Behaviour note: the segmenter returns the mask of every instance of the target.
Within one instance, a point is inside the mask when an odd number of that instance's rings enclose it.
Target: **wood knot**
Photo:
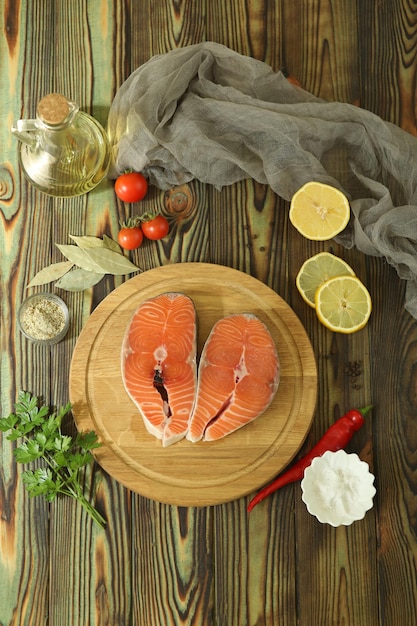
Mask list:
[[[12,199],[14,191],[14,180],[12,174],[5,164],[0,164],[0,200],[4,202],[8,202]]]
[[[195,195],[187,183],[183,185],[177,186],[165,192],[164,203],[165,209],[168,214],[176,218],[177,222],[183,220],[191,216],[195,209]]]

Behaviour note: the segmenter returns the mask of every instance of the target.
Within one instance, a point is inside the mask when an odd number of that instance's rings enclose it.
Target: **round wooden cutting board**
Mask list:
[[[317,391],[317,373],[315,359],[309,339],[301,323],[290,307],[271,289],[251,276],[227,267],[203,263],[182,263],[155,268],[130,279],[105,298],[91,315],[78,339],[72,359],[70,375],[70,398],[78,430],[95,430],[104,445],[95,451],[96,460],[110,475],[130,489],[154,500],[180,506],[208,506],[230,501],[251,493],[269,481],[289,463],[301,446],[309,429],[315,408]],[[134,312],[144,300],[169,291],[186,293],[194,302],[198,317],[198,355],[215,321],[229,314],[250,312],[258,316],[266,325],[275,340],[280,362],[280,383],[277,393],[270,406],[261,416],[241,429],[218,441],[192,443],[184,439],[166,448],[146,430],[140,414],[124,389],[121,373],[121,348],[124,335]]]

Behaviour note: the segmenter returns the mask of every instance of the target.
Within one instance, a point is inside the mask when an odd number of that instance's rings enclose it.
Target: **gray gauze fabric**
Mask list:
[[[301,185],[310,180],[320,181],[337,187],[348,196],[351,206],[350,224],[336,240],[348,247],[355,246],[366,254],[384,257],[407,282],[405,308],[417,319],[417,138],[370,112],[350,104],[324,101],[289,82],[281,72],[275,72],[265,63],[239,54],[220,44],[207,42],[178,49],[153,57],[131,74],[116,94],[109,113],[108,128],[113,154],[113,162],[109,175],[112,179],[127,169],[142,171],[154,185],[164,189],[196,179],[219,188],[247,178],[268,184],[281,197],[288,201]]]

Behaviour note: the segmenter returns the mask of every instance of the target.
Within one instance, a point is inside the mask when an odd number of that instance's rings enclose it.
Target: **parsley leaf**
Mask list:
[[[76,499],[98,525],[103,528],[106,522],[102,516],[85,497],[83,487],[85,480],[83,473],[86,467],[92,464],[94,459],[90,451],[102,445],[94,431],[79,433],[74,437],[62,433],[61,424],[64,418],[71,410],[70,402],[55,413],[51,413],[49,407],[40,404],[39,399],[27,392],[20,391],[15,406],[15,412],[6,417],[0,418],[0,431],[8,433],[6,438],[11,441],[21,440],[13,452],[17,462],[25,464],[40,460],[44,466],[25,470],[22,475],[22,480],[30,496],[42,496],[50,503],[59,495],[65,495]]]

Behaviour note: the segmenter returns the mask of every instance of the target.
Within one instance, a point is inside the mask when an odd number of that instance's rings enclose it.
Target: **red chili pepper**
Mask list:
[[[343,416],[338,419],[326,432],[317,444],[302,458],[298,461],[287,471],[279,476],[268,485],[262,489],[258,493],[249,503],[247,509],[249,512],[258,504],[268,496],[282,487],[303,478],[305,469],[310,465],[315,457],[321,456],[327,451],[335,452],[346,447],[355,432],[361,428],[365,422],[364,417],[372,406],[369,406],[360,410],[354,409],[349,411]]]

